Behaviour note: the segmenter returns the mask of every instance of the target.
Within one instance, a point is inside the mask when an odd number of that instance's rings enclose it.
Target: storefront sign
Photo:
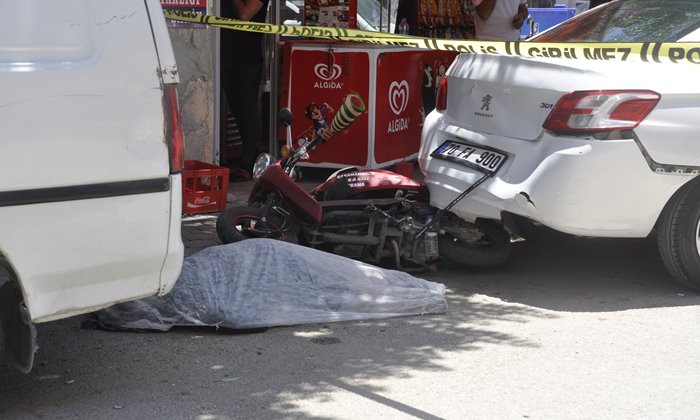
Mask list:
[[[312,26],[347,28],[357,28],[357,0],[306,0],[304,3],[304,10],[303,21],[305,25]]]

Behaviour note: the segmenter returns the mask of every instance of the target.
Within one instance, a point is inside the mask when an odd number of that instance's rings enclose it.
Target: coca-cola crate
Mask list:
[[[218,212],[224,210],[226,206],[227,193],[229,174],[229,169],[200,161],[192,160],[186,160],[184,168],[182,172],[182,188],[183,192],[182,209],[182,214],[193,214],[213,212]]]

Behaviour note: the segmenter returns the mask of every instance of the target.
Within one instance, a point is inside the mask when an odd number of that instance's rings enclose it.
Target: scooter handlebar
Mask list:
[[[366,111],[366,106],[361,96],[355,92],[351,92],[346,95],[340,108],[334,116],[329,128],[322,131],[322,134],[315,133],[311,141],[295,151],[288,161],[288,165],[293,166],[309,151],[314,149],[320,143],[329,140],[337,134],[345,129]],[[287,140],[289,142],[291,138],[290,130],[288,131]]]

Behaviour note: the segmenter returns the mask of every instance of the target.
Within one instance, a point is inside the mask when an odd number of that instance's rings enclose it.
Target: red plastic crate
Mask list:
[[[182,209],[182,214],[193,214],[213,212],[218,212],[224,210],[226,206],[227,193],[229,174],[229,169],[200,161],[192,160],[186,160],[184,168],[182,172],[182,188],[183,192]]]

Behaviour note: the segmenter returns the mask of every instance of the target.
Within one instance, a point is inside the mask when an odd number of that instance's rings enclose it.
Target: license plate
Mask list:
[[[466,144],[447,140],[432,152],[431,156],[465,165],[487,173],[495,173],[502,165],[506,161],[507,156],[501,153]]]

